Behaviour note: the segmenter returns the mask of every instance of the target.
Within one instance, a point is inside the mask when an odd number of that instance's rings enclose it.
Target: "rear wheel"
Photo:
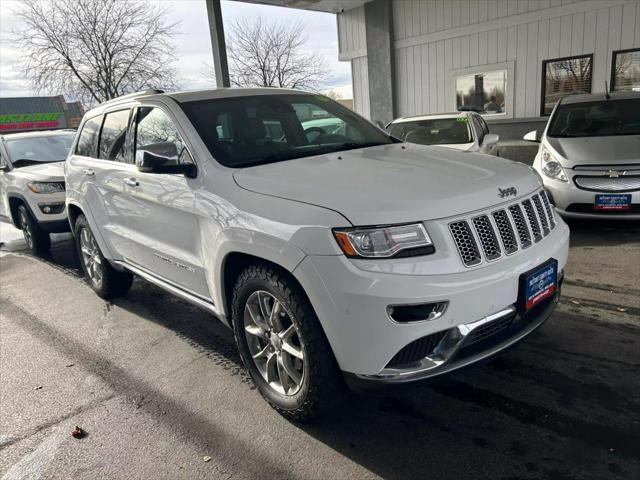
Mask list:
[[[51,245],[49,234],[41,228],[39,227],[37,223],[24,205],[20,205],[18,208],[18,213],[19,225],[22,230],[25,241],[30,251],[35,254],[40,254],[46,252],[50,249]]]
[[[233,290],[232,312],[235,336],[242,359],[254,382],[263,396],[275,409],[288,418],[298,421],[309,419],[318,415],[333,404],[342,393],[339,370],[330,347],[313,309],[300,287],[287,273],[270,266],[257,264],[246,268],[240,275]]]
[[[104,257],[101,251],[84,215],[79,215],[74,226],[75,239],[81,264],[87,281],[94,291],[101,297],[107,299],[116,297],[122,295],[128,291],[132,284],[133,279],[133,275],[127,272],[121,272],[115,269]]]

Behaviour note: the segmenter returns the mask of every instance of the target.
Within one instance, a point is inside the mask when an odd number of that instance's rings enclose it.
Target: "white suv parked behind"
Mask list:
[[[263,396],[278,410],[294,420],[309,417],[331,404],[344,378],[355,389],[400,384],[440,375],[493,355],[529,334],[549,317],[557,301],[568,252],[569,230],[553,212],[536,173],[526,166],[490,156],[399,142],[346,108],[321,95],[278,89],[222,89],[168,94],[148,92],[116,99],[87,112],[66,166],[68,212],[88,281],[98,295],[109,297],[124,293],[137,275],[209,311],[233,329],[241,357]],[[336,117],[346,125],[341,134],[301,126],[308,119]]]
[[[64,163],[75,137],[75,132],[70,130],[28,132],[0,135],[0,215],[10,218],[13,224],[22,231],[27,245],[33,253],[42,253],[50,249],[50,233],[61,233],[69,230],[65,206]]]

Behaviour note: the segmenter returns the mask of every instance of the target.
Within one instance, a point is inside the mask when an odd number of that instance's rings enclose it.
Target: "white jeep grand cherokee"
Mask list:
[[[42,253],[50,249],[50,234],[69,231],[65,205],[64,162],[75,137],[75,132],[71,130],[58,130],[56,131],[38,131],[0,135],[0,216],[8,217],[16,227],[22,230],[27,245],[33,253]]]
[[[553,212],[536,173],[524,165],[485,155],[399,142],[349,110],[324,96],[296,91],[269,89],[223,89],[169,94],[153,91],[115,99],[87,112],[66,166],[67,206],[86,276],[93,289],[103,298],[122,294],[130,287],[133,273],[215,314],[234,331],[241,357],[261,393],[275,408],[292,419],[308,418],[332,403],[344,379],[354,388],[402,384],[440,375],[496,354],[529,334],[550,316],[557,301],[568,252],[569,230]],[[340,135],[302,126],[307,119],[336,117],[346,125]]]

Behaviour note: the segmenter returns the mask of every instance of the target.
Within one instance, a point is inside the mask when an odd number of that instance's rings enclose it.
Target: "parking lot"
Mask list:
[[[572,222],[571,252],[560,306],[546,325],[516,347],[487,364],[469,369],[437,383],[381,398],[346,394],[341,407],[331,415],[306,426],[288,423],[262,400],[241,367],[230,332],[207,314],[139,279],[124,298],[111,303],[100,300],[82,280],[70,235],[56,236],[50,256],[38,259],[27,254],[23,242],[7,224],[2,225],[0,293],[0,477],[5,479],[32,478],[443,478],[640,478],[640,225],[628,222]],[[69,434],[76,424],[86,431],[86,438],[76,439]]]

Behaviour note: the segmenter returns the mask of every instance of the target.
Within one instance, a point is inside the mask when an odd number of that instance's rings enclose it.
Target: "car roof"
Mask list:
[[[23,132],[5,133],[0,135],[1,138],[6,139],[36,138],[52,136],[57,136],[63,134],[74,134],[77,132],[72,129],[59,129],[57,130],[49,130],[33,131]]]
[[[449,113],[443,113],[423,115],[418,116],[404,117],[399,118],[392,121],[391,124],[395,124],[399,123],[417,121],[435,119],[456,118],[468,116],[472,112],[451,112]]]
[[[605,93],[582,94],[576,94],[562,97],[560,101],[561,104],[571,104],[592,102],[608,100]],[[615,100],[640,99],[640,92],[613,92],[609,94],[610,100]]]
[[[166,93],[158,90],[151,90],[135,93],[112,99],[97,106],[87,112],[85,116],[89,117],[101,114],[106,108],[123,103],[143,100],[157,100],[169,97],[180,103],[193,101],[226,98],[235,98],[262,95],[280,95],[285,94],[316,95],[310,92],[299,90],[265,87],[250,88],[230,87],[228,88],[219,88],[196,90],[170,92]]]

